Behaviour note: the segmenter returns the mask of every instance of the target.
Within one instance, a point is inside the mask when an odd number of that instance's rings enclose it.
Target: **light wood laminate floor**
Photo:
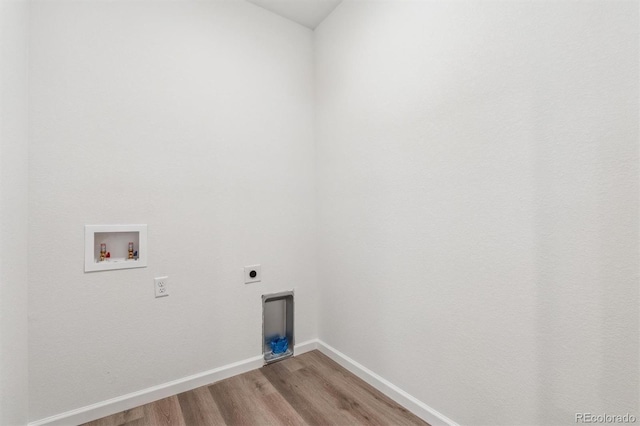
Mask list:
[[[87,426],[143,426],[256,425],[426,425],[426,423],[318,351],[314,350],[240,375],[91,422]]]

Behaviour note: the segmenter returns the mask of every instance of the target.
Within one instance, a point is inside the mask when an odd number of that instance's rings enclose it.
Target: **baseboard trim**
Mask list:
[[[28,423],[28,426],[67,426],[71,424],[81,424],[187,391],[262,367],[264,363],[263,357],[260,355],[200,373],[100,402]],[[433,426],[459,426],[455,422],[440,413],[329,345],[317,339],[312,339],[295,345],[294,354],[299,355],[317,349],[360,378]]]
[[[433,426],[458,426],[458,424],[429,406],[375,373],[329,345],[319,340],[318,343],[318,349],[324,354],[384,394],[428,423]]]
[[[184,392],[262,367],[264,363],[263,356],[259,355],[207,371],[131,393],[45,418],[28,423],[28,426],[67,426],[71,424],[81,424],[107,416],[177,394]],[[297,344],[294,349],[294,354],[301,354],[316,349],[318,345],[318,340],[314,339]]]
[[[319,340],[317,339],[312,339],[295,345],[294,351],[294,355],[299,355],[313,350],[318,349],[319,344]]]

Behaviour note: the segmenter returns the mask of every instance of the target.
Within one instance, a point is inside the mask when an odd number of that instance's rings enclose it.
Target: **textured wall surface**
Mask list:
[[[31,116],[30,183],[30,420],[35,420],[261,354],[261,294],[296,288],[296,336],[298,341],[316,337],[314,254],[315,236],[312,31],[242,1],[186,2],[34,1],[31,9],[30,70],[30,112]],[[148,268],[84,274],[84,224],[144,223],[148,224]],[[262,284],[243,285],[243,265],[262,264]],[[153,276],[169,275],[169,298],[154,299]]]
[[[296,288],[296,341],[317,337],[463,425],[574,424],[576,412],[639,414],[638,217],[638,2],[436,2],[346,1],[316,31],[314,65],[313,32],[242,1],[185,2],[33,1],[30,20],[29,310],[30,416],[31,421],[258,355],[261,351],[261,294]],[[25,144],[5,145],[6,122],[2,121],[2,209],[8,196],[18,203],[7,222],[2,210],[2,324],[8,311],[19,328],[25,322],[18,305],[27,299],[22,286],[4,284],[8,272],[16,284],[27,275],[20,233],[26,233]],[[146,222],[149,226],[149,266],[145,269],[83,274],[83,225]],[[2,58],[13,55],[17,80],[9,79],[2,63],[2,118],[11,92],[12,136],[26,142],[19,105],[27,83],[19,78],[23,52],[2,41]],[[1,376],[18,384],[26,369],[26,352],[19,349],[26,333],[11,327],[18,350],[10,354],[16,373]],[[24,9],[14,9],[9,27],[2,8],[2,33],[23,37]],[[262,263],[263,284],[242,285],[243,265]],[[171,296],[154,300],[152,278],[169,274]],[[16,243],[8,258],[4,242],[7,231]],[[18,405],[10,415],[20,417],[25,405]],[[314,146],[314,77],[316,105]]]
[[[28,377],[27,268],[28,202],[27,191],[28,174],[27,163],[28,154],[27,73],[27,54],[28,6],[25,0],[0,0],[0,425],[26,424],[28,397]]]
[[[638,364],[638,2],[370,2],[346,1],[316,29],[317,157],[319,204],[319,236],[320,338],[457,422],[476,425],[575,424],[575,412],[638,414]]]

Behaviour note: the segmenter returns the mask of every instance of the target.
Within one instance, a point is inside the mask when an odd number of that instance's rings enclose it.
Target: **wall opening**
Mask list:
[[[294,341],[294,298],[293,291],[284,292],[266,295],[262,295],[263,315],[263,331],[262,336],[263,352],[265,363],[271,363],[288,357],[293,355]]]

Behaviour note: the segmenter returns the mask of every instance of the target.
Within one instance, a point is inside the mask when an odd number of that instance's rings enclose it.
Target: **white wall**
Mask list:
[[[28,350],[27,335],[28,331],[27,316],[27,245],[28,225],[27,216],[28,202],[27,198],[28,182],[27,160],[28,156],[27,93],[27,50],[28,6],[25,0],[0,0],[0,7],[0,425],[14,425],[26,423],[28,404]]]
[[[260,354],[261,294],[296,287],[297,341],[320,338],[454,420],[467,424],[574,424],[575,412],[638,413],[638,2],[345,2],[316,31],[314,70],[312,32],[241,1],[184,2],[38,1],[32,3],[30,44],[29,305],[30,420],[35,420]],[[12,131],[21,143],[6,146],[2,123],[2,206],[8,197],[17,202],[1,232],[17,232],[10,256],[2,245],[2,340],[10,323],[13,363],[18,369],[1,377],[19,385],[26,375],[26,350],[19,349],[25,335],[25,287],[5,284],[7,270],[24,283],[26,251],[20,244],[26,234],[26,136],[20,106],[27,81],[16,85],[2,73],[2,118],[11,98]],[[149,223],[149,268],[83,274],[83,224]],[[2,29],[2,53],[15,59],[12,73],[23,67],[24,7]],[[242,265],[262,263],[263,284],[243,286]],[[170,275],[170,298],[153,299],[152,277]],[[9,415],[19,424],[24,417],[26,399],[21,397]],[[319,222],[315,220],[315,182],[318,186]],[[19,43],[6,44],[5,31],[12,31]],[[314,147],[314,71],[317,106]],[[19,182],[6,188],[7,174]],[[319,299],[319,327],[316,331],[316,303]]]
[[[312,31],[243,1],[164,2],[36,1],[32,3],[30,53],[31,114],[29,283],[30,309],[30,420],[35,420],[261,354],[261,294],[296,288],[296,337],[299,342],[316,337],[314,250],[315,236]],[[148,223],[149,266],[145,269],[83,274],[83,225],[84,224]],[[244,286],[243,265],[262,263],[263,283]],[[169,275],[169,298],[154,299],[153,276]]]
[[[457,422],[476,425],[575,424],[575,412],[638,414],[638,364],[638,2],[369,2],[345,1],[316,29],[317,161],[319,195],[319,236],[320,338]]]

